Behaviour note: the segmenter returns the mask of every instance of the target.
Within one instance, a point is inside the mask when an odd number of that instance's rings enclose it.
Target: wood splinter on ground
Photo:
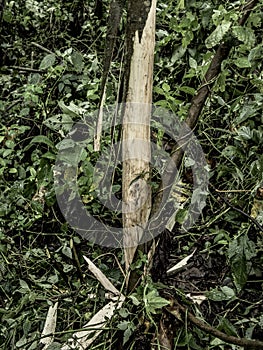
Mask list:
[[[89,270],[91,271],[104,288],[115,295],[114,300],[115,301],[111,301],[107,304],[94,315],[88,323],[83,326],[84,330],[86,328],[87,330],[80,331],[73,334],[71,338],[62,346],[61,350],[69,350],[77,348],[77,347],[83,350],[92,344],[106,326],[107,322],[111,319],[114,314],[115,310],[120,309],[126,297],[119,291],[115,287],[99,268],[88,258],[85,256],[83,256],[88,265]]]

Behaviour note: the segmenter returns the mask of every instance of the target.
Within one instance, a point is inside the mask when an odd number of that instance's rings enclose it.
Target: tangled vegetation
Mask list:
[[[258,340],[263,338],[262,272],[263,258],[263,106],[262,36],[263,0],[250,2],[254,4],[247,13],[243,12],[245,1],[217,1],[168,0],[157,3],[155,64],[153,101],[155,105],[172,111],[181,120],[185,120],[193,98],[200,88],[218,46],[223,42],[227,45],[229,53],[221,65],[221,72],[214,78],[206,101],[194,131],[204,151],[210,176],[209,194],[201,217],[185,235],[178,230],[187,210],[182,208],[178,213],[173,231],[165,235],[153,262],[151,277],[143,280],[109,322],[90,349],[158,349],[162,327],[171,331],[165,338],[170,339],[174,349],[242,349],[242,344],[231,344],[231,337]],[[83,239],[67,223],[59,209],[54,188],[53,171],[58,151],[62,141],[75,123],[87,114],[91,115],[91,131],[95,125],[100,94],[109,1],[80,1],[44,0],[6,1],[1,11],[0,83],[2,87],[0,97],[0,197],[0,349],[38,349],[49,306],[58,301],[57,325],[53,343],[48,349],[59,349],[73,333],[82,328],[93,315],[105,305],[107,296],[103,287],[90,272],[83,256],[89,257],[119,290],[124,290],[123,255],[121,249],[106,249]],[[92,137],[81,160],[78,179],[80,193],[88,211],[117,227],[122,224],[119,214],[104,210],[98,199],[93,179],[94,166],[101,152],[94,152]],[[120,87],[126,22],[123,14],[107,85],[105,101],[107,105],[115,104]],[[185,158],[180,172],[189,196],[192,182],[191,159]],[[155,129],[152,137],[169,152],[173,146],[168,136]],[[187,266],[174,275],[165,274],[168,269],[192,253]],[[121,197],[121,168],[116,171],[113,193]],[[196,319],[227,335],[229,339],[222,339],[212,332],[195,323]],[[112,143],[112,133],[104,133],[101,153]],[[134,269],[142,270],[147,257],[142,255],[134,264]],[[182,319],[186,306],[193,317]],[[153,189],[158,188],[158,174],[153,179]],[[176,307],[177,300],[184,309]],[[246,21],[239,23],[245,14]]]

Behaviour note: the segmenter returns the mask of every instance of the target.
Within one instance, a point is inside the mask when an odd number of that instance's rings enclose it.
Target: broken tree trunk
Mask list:
[[[126,40],[127,50],[125,69],[124,96],[125,108],[124,108],[122,136],[122,149],[123,171],[122,179],[123,207],[124,249],[125,257],[126,270],[127,272],[133,260],[134,254],[143,234],[151,209],[151,191],[149,183],[150,175],[150,123],[152,96],[153,72],[154,51],[155,39],[155,22],[156,0],[148,1],[143,2],[139,0],[130,0],[128,3],[128,11]]]

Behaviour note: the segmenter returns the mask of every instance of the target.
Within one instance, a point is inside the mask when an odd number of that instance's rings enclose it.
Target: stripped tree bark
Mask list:
[[[122,174],[123,211],[124,247],[126,271],[128,271],[138,245],[143,235],[144,229],[147,223],[151,209],[151,190],[149,185],[150,173],[150,123],[152,96],[153,72],[154,51],[155,39],[155,22],[156,0],[142,2],[141,0],[128,0],[126,43],[125,81],[124,82],[124,100],[125,104],[123,117],[122,144],[123,176]]]

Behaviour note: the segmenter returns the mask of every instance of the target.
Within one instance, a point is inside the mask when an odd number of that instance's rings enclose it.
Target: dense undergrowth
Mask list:
[[[171,110],[182,120],[186,117],[191,101],[202,81],[217,46],[223,39],[231,45],[230,56],[222,63],[222,71],[215,81],[196,128],[195,133],[204,151],[210,172],[210,190],[204,210],[197,223],[185,234],[180,233],[176,225],[169,238],[170,244],[163,247],[165,254],[160,251],[153,268],[153,276],[141,284],[109,323],[91,349],[116,349],[124,343],[128,349],[148,349],[157,332],[162,303],[158,293],[167,299],[178,298],[189,304],[186,294],[206,296],[201,306],[192,305],[192,312],[227,334],[239,337],[262,339],[263,315],[262,297],[263,231],[263,146],[262,1],[257,4],[251,12],[244,26],[238,25],[243,1],[194,1],[159,1],[157,12],[156,49],[153,102],[158,106]],[[105,290],[90,273],[82,255],[88,256],[119,289],[123,289],[123,256],[121,250],[103,248],[85,240],[71,229],[63,217],[57,205],[53,179],[53,170],[60,143],[76,122],[90,113],[90,130],[94,130],[100,93],[108,3],[75,1],[71,2],[47,0],[40,2],[29,0],[25,1],[6,1],[2,17],[1,36],[0,157],[0,349],[37,349],[49,305],[58,301],[59,306],[54,349],[58,349],[75,330],[81,328],[105,303]],[[105,211],[97,198],[93,180],[93,168],[100,154],[93,151],[93,131],[79,167],[79,188],[86,207],[91,213],[116,226],[122,225],[119,214]],[[229,345],[186,322],[178,321],[174,315],[168,314],[165,321],[173,328],[174,349],[238,349],[233,345]],[[124,13],[106,92],[106,102],[109,106],[115,102],[121,74],[125,20]],[[166,270],[197,248],[187,268],[175,276],[166,276]],[[181,170],[183,181],[191,186],[191,165],[188,159]],[[120,196],[121,182],[121,169],[117,169],[114,187],[115,194]],[[169,138],[157,131],[158,142],[169,150]],[[102,142],[102,151],[112,142],[112,133],[105,133]],[[142,256],[133,268],[141,269],[147,257]],[[183,209],[177,219],[178,226],[184,214]]]

